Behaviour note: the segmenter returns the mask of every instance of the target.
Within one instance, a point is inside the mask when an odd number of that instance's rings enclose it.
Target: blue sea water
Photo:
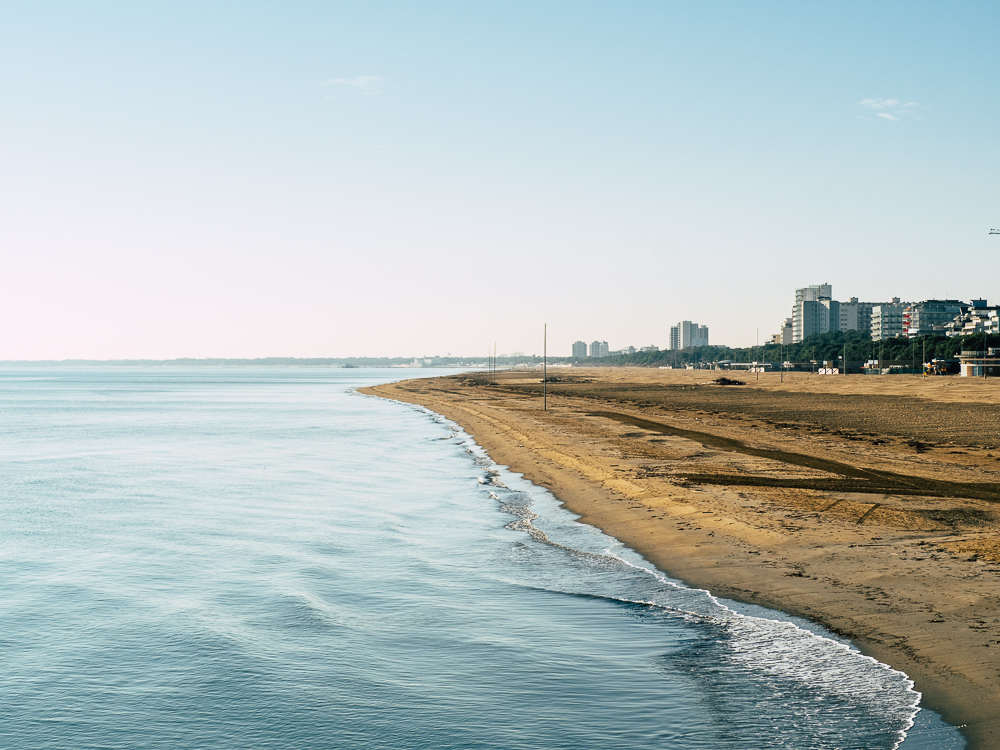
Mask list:
[[[480,748],[863,749],[964,748],[957,731],[921,710],[907,676],[875,662],[818,628],[757,608],[733,605],[669,579],[615,540],[577,521],[546,491],[497,465],[459,428],[428,411],[355,393],[354,388],[400,377],[399,371],[292,368],[73,368],[0,368],[0,748],[209,748],[251,750],[261,748]]]

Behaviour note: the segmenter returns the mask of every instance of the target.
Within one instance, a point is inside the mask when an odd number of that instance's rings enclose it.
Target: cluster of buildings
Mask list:
[[[637,348],[630,346],[617,350],[610,350],[608,343],[605,341],[598,341],[594,340],[589,346],[583,341],[578,341],[573,344],[572,349],[572,357],[578,359],[589,357],[594,358],[603,358],[613,356],[628,355],[637,353]],[[659,348],[655,346],[649,346],[645,347],[641,347],[638,351],[644,352],[651,351],[659,351]]]
[[[863,331],[876,341],[900,337],[910,338],[928,335],[959,336],[983,334],[1000,336],[1000,305],[990,306],[984,298],[965,301],[953,299],[907,302],[895,296],[886,301],[866,302],[853,297],[846,301],[833,300],[832,287],[829,283],[797,288],[791,317],[787,318],[778,333],[772,335],[768,343],[786,345],[800,342],[814,335],[838,331]],[[669,349],[674,351],[709,346],[709,328],[686,319],[669,328]],[[660,351],[658,346],[633,347],[611,350],[607,341],[595,341],[588,344],[579,340],[572,345],[572,356],[576,359],[608,357]]]
[[[792,317],[786,319],[780,332],[771,336],[771,343],[786,344],[797,343],[813,335],[837,331],[857,330],[867,332],[873,340],[930,335],[958,336],[979,333],[1000,334],[1000,307],[988,305],[985,299],[966,301],[954,300],[927,300],[920,302],[903,302],[896,296],[885,302],[861,302],[855,296],[846,302],[834,300],[830,283],[796,289]]]
[[[572,356],[579,359],[588,357],[597,358],[602,358],[610,356],[609,346],[606,341],[598,341],[594,340],[590,345],[588,354],[588,345],[583,341],[578,341],[573,344],[572,351]]]
[[[669,350],[679,350],[709,345],[709,331],[707,326],[697,324],[690,321],[681,321],[675,326],[671,326],[669,336]],[[590,358],[603,358],[612,356],[629,355],[639,352],[659,352],[660,348],[654,345],[637,348],[630,346],[617,350],[610,350],[608,343],[604,341],[592,341],[588,348],[587,343],[581,340],[574,343],[572,347],[572,357],[576,359]]]

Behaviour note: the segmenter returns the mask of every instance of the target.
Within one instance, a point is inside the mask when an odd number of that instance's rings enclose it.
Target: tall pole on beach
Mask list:
[[[543,330],[543,410],[547,410],[547,324],[545,324]]]
[[[988,354],[988,346],[987,342],[988,330],[988,323],[989,319],[988,316],[984,321],[984,345],[983,368],[983,376],[985,380],[987,377],[987,371],[986,358]],[[990,229],[990,235],[1000,235],[1000,229]]]

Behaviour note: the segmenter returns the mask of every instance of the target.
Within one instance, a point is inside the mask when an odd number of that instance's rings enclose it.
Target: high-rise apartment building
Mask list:
[[[871,318],[873,306],[880,303],[860,302],[857,297],[852,297],[848,302],[839,302],[839,326],[833,330],[845,331],[854,330],[869,332],[871,328]]]
[[[832,286],[828,284],[821,284],[795,290],[795,303],[793,309],[793,343],[797,343],[812,335],[826,333],[832,330],[840,330],[840,303],[832,300]]]
[[[670,349],[673,350],[685,349],[693,347],[709,346],[709,331],[707,326],[697,324],[690,321],[680,321],[677,326],[672,326],[670,330]]]
[[[911,337],[932,334],[944,335],[956,317],[963,314],[969,309],[970,305],[958,300],[928,300],[908,306],[904,312],[904,321],[906,325],[906,336]]]
[[[587,358],[587,344],[583,341],[577,341],[572,346],[572,357],[578,359]]]
[[[609,356],[609,344],[605,341],[602,342],[594,340],[590,346],[590,357],[595,358],[604,358]]]
[[[893,302],[876,304],[872,307],[871,315],[870,332],[872,340],[883,340],[905,335],[906,329],[904,322],[905,311],[910,303],[901,303],[898,298],[893,298]]]
[[[779,335],[780,337],[780,343],[784,345],[789,345],[793,343],[793,318],[786,318],[786,319]]]

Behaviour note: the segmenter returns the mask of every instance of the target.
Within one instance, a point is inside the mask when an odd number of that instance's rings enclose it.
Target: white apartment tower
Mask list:
[[[587,344],[583,341],[576,341],[572,346],[572,357],[576,359],[582,359],[587,357]]]
[[[873,308],[880,303],[860,302],[857,297],[852,297],[848,302],[839,302],[839,331],[846,331],[855,330],[869,332],[871,328],[871,320]],[[831,325],[832,330],[838,329]]]
[[[609,344],[605,341],[595,341],[590,344],[590,357],[595,358],[604,358],[609,356]]]
[[[840,303],[832,299],[832,286],[828,284],[821,284],[795,290],[795,303],[793,309],[793,343],[797,343],[813,335],[840,329]]]
[[[685,349],[693,347],[709,346],[709,331],[707,326],[697,324],[690,321],[682,321],[670,328],[670,350],[676,350]]]
[[[786,318],[780,333],[780,343],[784,345],[789,345],[793,343],[793,332],[794,328],[793,323],[793,318]]]

